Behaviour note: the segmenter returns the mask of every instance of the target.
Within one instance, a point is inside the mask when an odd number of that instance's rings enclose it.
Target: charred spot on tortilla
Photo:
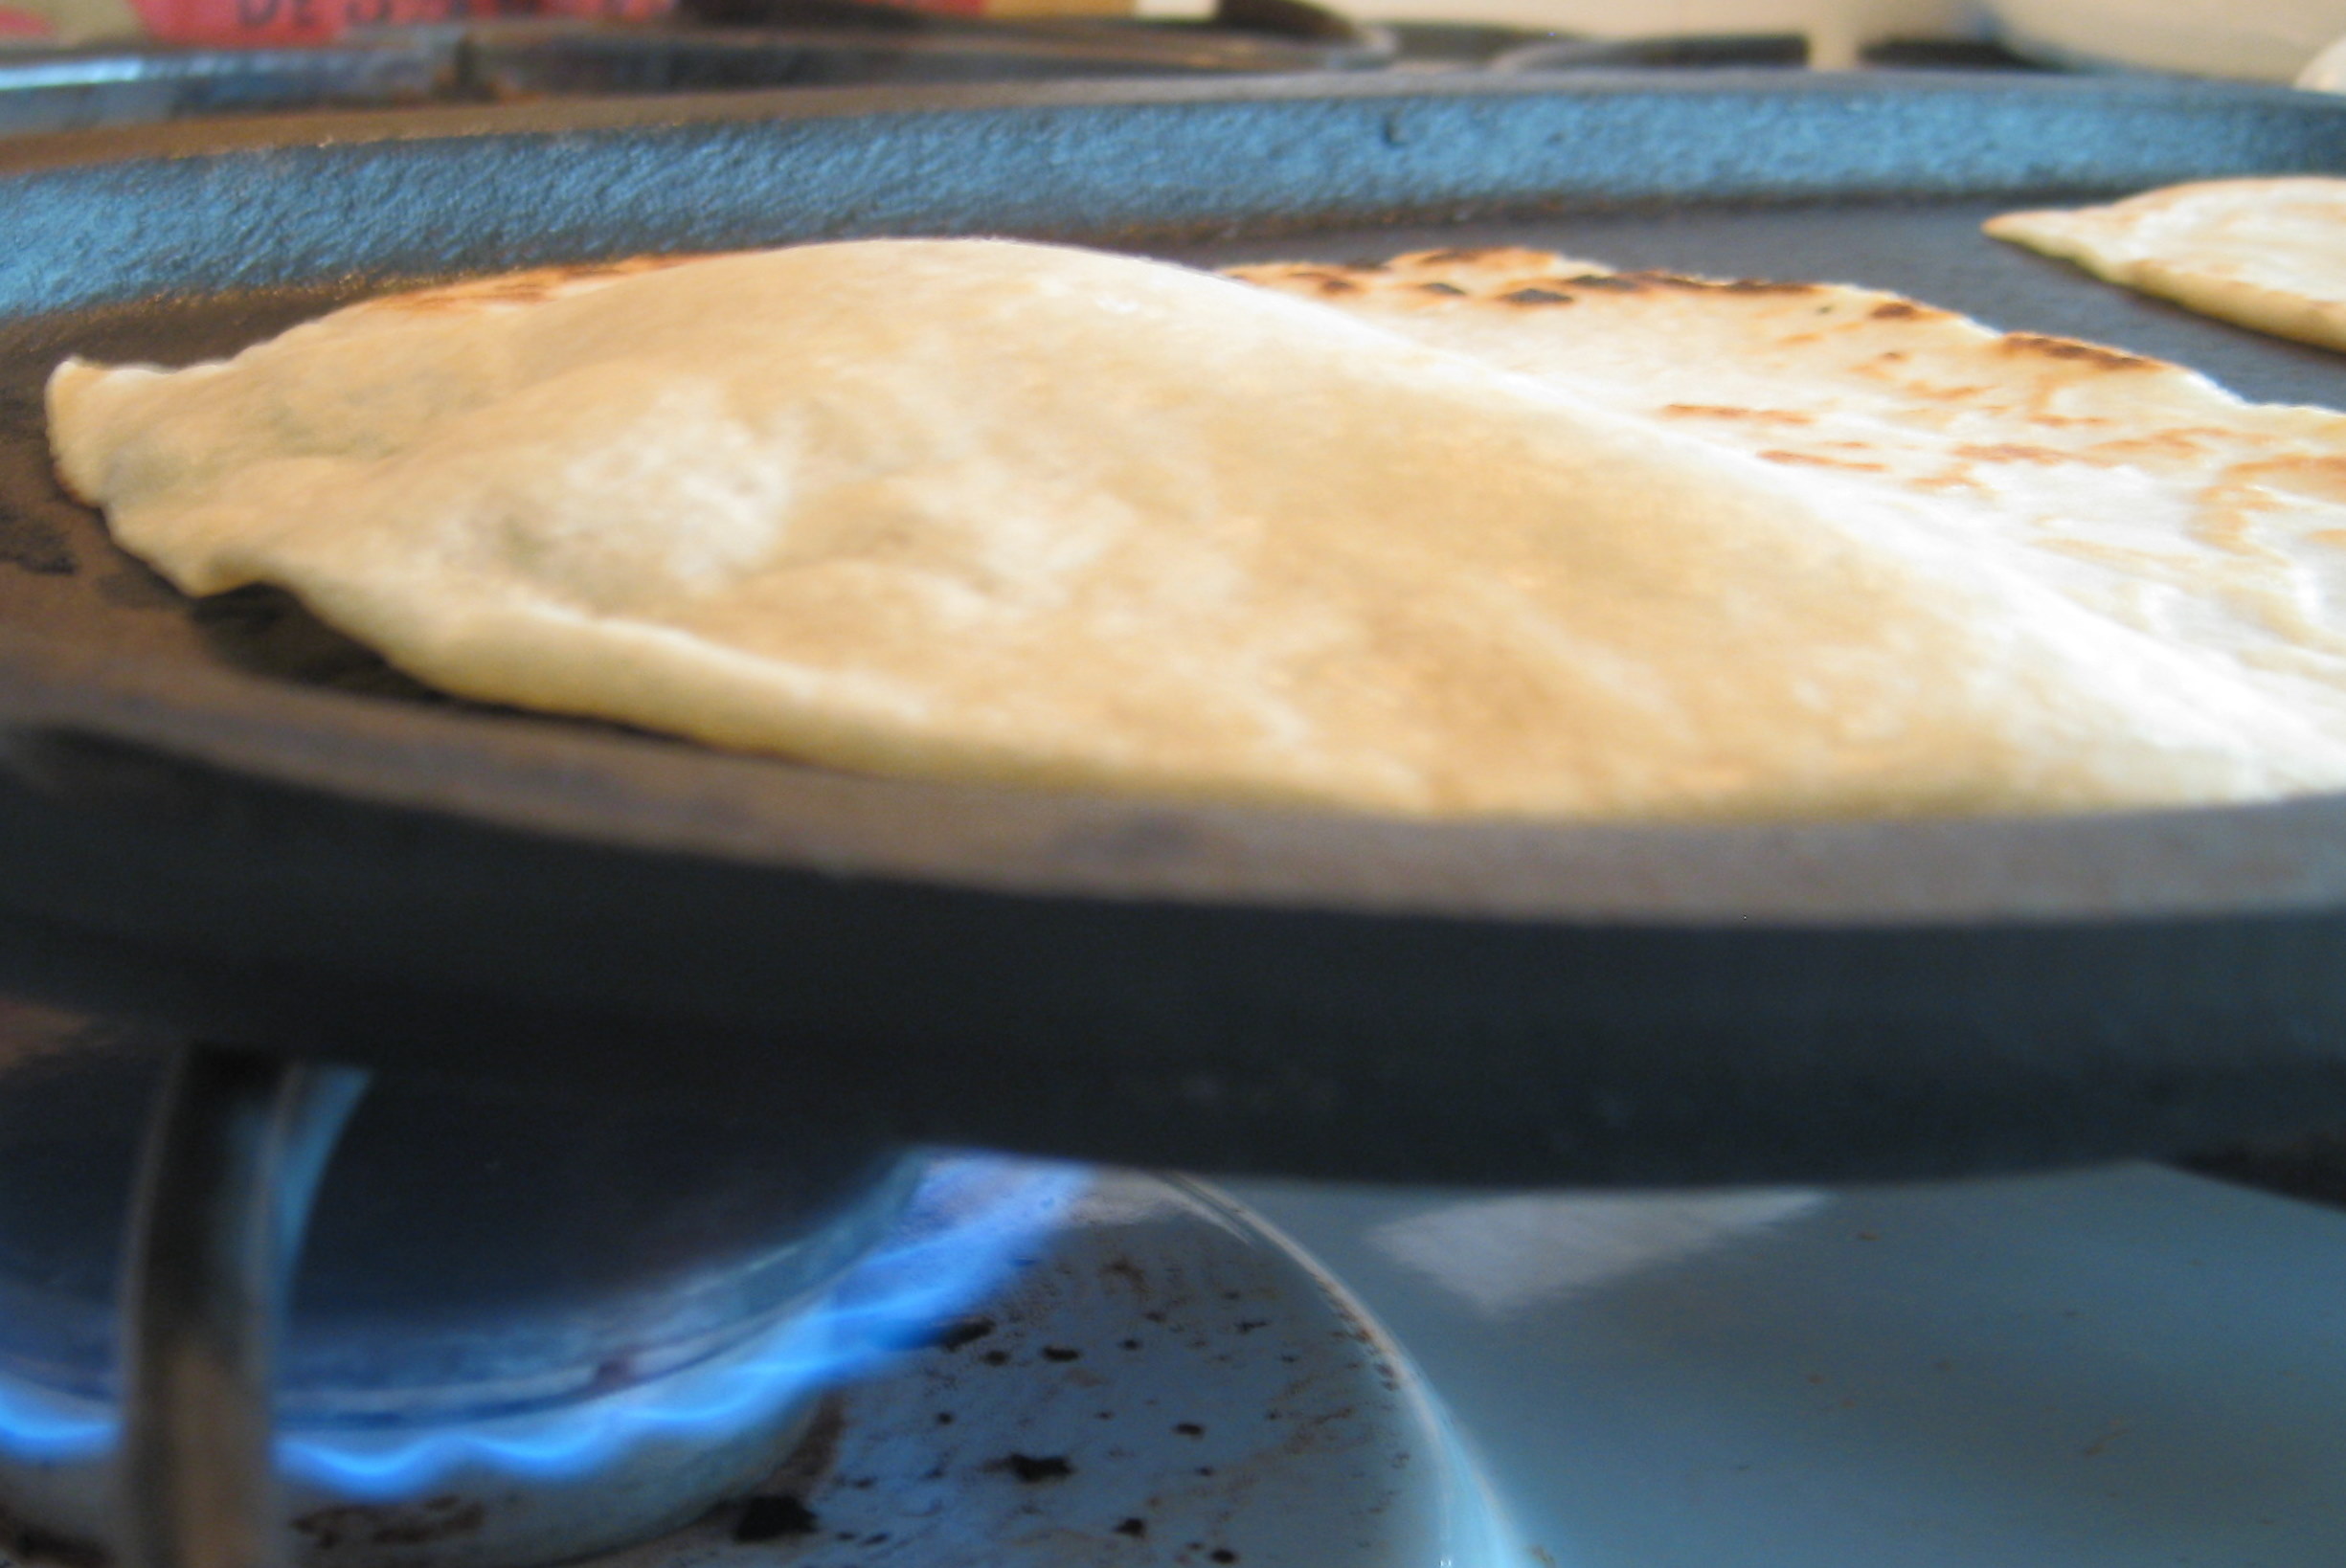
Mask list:
[[[2004,352],[2040,354],[2051,358],[2081,362],[2101,370],[2131,370],[2166,368],[2161,361],[2076,340],[2026,332],[2007,332],[2001,336],[1998,346]]]

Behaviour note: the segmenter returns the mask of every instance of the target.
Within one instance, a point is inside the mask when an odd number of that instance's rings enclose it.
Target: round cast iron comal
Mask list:
[[[2341,403],[2346,361],[2171,311],[1976,235],[1997,208],[2211,176],[2346,168],[2346,104],[2309,94],[2152,80],[1720,73],[1698,82],[1624,73],[1568,83],[1408,79],[770,95],[146,129],[0,146],[0,979],[216,1038],[395,1070],[759,1115],[819,1104],[846,1132],[1194,1168],[1472,1182],[1605,1183],[1908,1177],[2153,1152],[2346,1117],[2346,798],[2145,815],[1740,827],[1387,820],[868,778],[430,697],[266,592],[191,604],[117,551],[49,474],[37,390],[60,354],[180,361],[220,353],[371,288],[513,265],[872,234],[1027,234],[1206,261],[1507,242],[1716,274],[1828,277],[1899,289],[2008,326],[2085,337],[2195,364],[2250,396]]]

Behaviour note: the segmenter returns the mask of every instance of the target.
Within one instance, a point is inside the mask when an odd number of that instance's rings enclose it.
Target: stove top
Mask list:
[[[1582,1568],[2137,1568],[2152,1563],[2276,1567],[2335,1561],[2346,1549],[2346,1512],[2330,1472],[2346,1438],[2346,1340],[2334,1304],[2346,1285],[2346,1214],[2166,1168],[2131,1166],[2074,1174],[1907,1189],[1606,1197],[1364,1193],[1234,1183],[1231,1194],[1305,1244],[1393,1333],[1450,1411],[1524,1541],[1524,1561]]]

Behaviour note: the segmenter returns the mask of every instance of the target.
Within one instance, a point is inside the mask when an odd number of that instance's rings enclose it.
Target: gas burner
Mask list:
[[[1262,1223],[1200,1187],[985,1155],[893,1155],[814,1127],[667,1127],[591,1108],[483,1099],[448,1086],[361,1085],[299,1072],[275,1180],[298,1211],[304,1154],[344,1141],[324,1181],[277,1363],[269,1551],[302,1568],[521,1568],[605,1554],[641,1568],[702,1561],[929,1565],[1081,1560],[1382,1566],[1473,1559],[1503,1532],[1415,1374],[1338,1287]],[[167,1091],[138,1219],[124,1205],[143,1099],[158,1086],[156,1040],[0,1001],[0,1524],[18,1559],[76,1567],[165,1559],[128,1532],[156,1483],[151,1430],[121,1427],[115,1235],[134,1230],[130,1386],[150,1400],[158,1366],[169,1373],[169,1250],[190,1251],[185,1148],[234,1053],[186,1055]]]
[[[602,1559],[597,1568],[1063,1568],[1067,1564],[1240,1564],[1259,1568],[1400,1568],[1524,1561],[1523,1552],[1425,1383],[1390,1339],[1340,1286],[1265,1221],[1204,1185],[1134,1175],[1099,1175],[1067,1212],[1062,1226],[995,1299],[882,1377],[842,1390],[825,1400],[799,1450],[756,1492],[672,1536]]]
[[[589,1375],[596,1385],[511,1409],[450,1410],[456,1400],[480,1394],[389,1379],[280,1390],[276,1450],[282,1521],[291,1560],[316,1568],[505,1568],[573,1559],[674,1528],[752,1489],[807,1438],[815,1400],[843,1382],[885,1366],[942,1320],[984,1294],[1054,1222],[1083,1179],[1070,1169],[967,1155],[936,1159],[900,1209],[887,1187],[879,1202],[897,1218],[885,1235],[812,1300],[796,1300],[734,1346],[648,1376],[607,1355]],[[62,1395],[17,1378],[0,1377],[0,1488],[19,1536],[73,1560],[111,1560],[117,1424],[109,1402]],[[448,1363],[447,1346],[418,1358],[393,1323],[377,1334],[377,1357]]]

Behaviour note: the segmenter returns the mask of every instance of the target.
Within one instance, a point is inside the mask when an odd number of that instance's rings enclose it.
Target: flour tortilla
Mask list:
[[[472,697],[601,718],[844,767],[952,778],[1424,814],[1745,818],[2048,809],[2260,798],[2346,783],[2346,723],[2271,681],[2042,579],[2036,555],[1950,526],[1924,498],[1732,447],[1466,346],[1415,343],[1407,311],[1375,321],[1243,282],[1094,253],[985,240],[824,245],[594,276],[542,275],[367,303],[222,362],[175,371],[66,363],[50,384],[53,439],[68,485],[105,509],[117,539],[193,594],[276,582],[421,679]],[[2127,479],[2121,507],[2163,482]]]
[[[1654,272],[1614,274],[1597,264],[1531,250],[1418,253],[1375,268],[1286,264],[1232,270],[1257,284],[1319,299],[1416,340],[1546,381],[1622,414],[1805,476],[1813,495],[1840,494],[1859,506],[1888,496],[1916,508],[1949,538],[2006,560],[2091,612],[2166,644],[2306,715],[2332,735],[2346,735],[2346,415],[2315,408],[2247,403],[2181,367],[2069,340],[2003,332],[1889,293],[1835,285],[1712,280]]]
[[[2001,215],[1984,225],[1988,234],[2075,263],[2096,276],[2269,334],[2346,350],[2346,179],[2290,177],[2193,183],[2154,190],[2111,205],[2069,211],[2029,211]]]

